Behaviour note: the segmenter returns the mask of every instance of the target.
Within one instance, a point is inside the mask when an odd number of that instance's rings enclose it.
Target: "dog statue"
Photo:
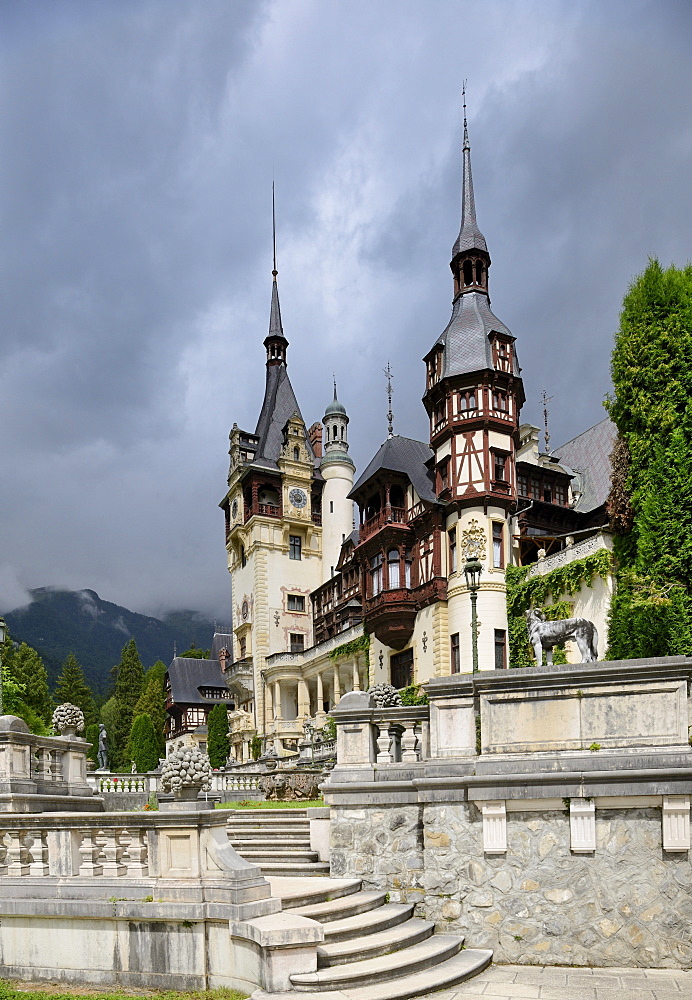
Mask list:
[[[544,649],[546,653],[546,665],[553,665],[552,649],[555,645],[566,640],[575,639],[583,662],[596,662],[598,657],[597,652],[598,634],[594,623],[582,618],[576,618],[552,621],[547,621],[544,612],[539,608],[533,608],[526,611],[529,639],[535,655],[538,666],[542,666]]]

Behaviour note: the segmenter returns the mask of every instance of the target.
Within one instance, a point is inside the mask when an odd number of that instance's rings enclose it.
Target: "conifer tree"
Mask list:
[[[115,696],[119,703],[133,711],[142,690],[144,678],[144,671],[134,638],[131,638],[122,651],[120,664],[115,668],[116,673]]]
[[[127,750],[128,759],[134,761],[138,773],[145,773],[156,768],[159,762],[159,748],[152,720],[147,714],[141,714],[135,717],[131,730]]]
[[[617,592],[611,605],[608,655],[612,658],[674,654],[692,654],[692,312],[692,267],[663,269],[657,260],[651,260],[645,271],[632,284],[625,297],[612,360],[613,396],[606,405],[619,433],[620,442],[614,454],[618,459],[609,504],[614,529],[620,532],[614,548],[618,559]]]
[[[208,718],[208,739],[207,748],[212,768],[222,768],[226,766],[230,750],[230,744],[228,736],[228,717],[226,705],[218,704],[211,709]]]
[[[87,727],[97,721],[97,713],[93,694],[86,681],[81,665],[73,654],[69,653],[65,660],[60,674],[57,680],[55,692],[55,704],[71,703],[82,709]]]
[[[110,712],[110,730],[106,722],[109,741],[109,752],[112,770],[129,770],[130,760],[128,753],[128,743],[134,717],[134,710],[142,691],[144,671],[134,638],[131,638],[123,648],[120,662],[114,669],[116,676],[114,699],[115,711]]]
[[[134,711],[135,718],[142,714],[148,715],[152,722],[157,738],[160,756],[164,756],[165,748],[164,728],[166,717],[163,678],[156,673],[152,674],[150,669],[146,675],[144,688],[141,695],[136,704]]]
[[[87,726],[84,735],[87,742],[91,744],[90,748],[87,751],[87,757],[96,764],[98,764],[98,753],[99,731],[99,727],[97,723],[92,724]]]
[[[27,701],[26,696],[26,686],[22,663],[17,661],[20,647],[15,647],[7,631],[5,642],[0,651],[2,659],[2,713],[16,716],[24,720],[32,732],[39,735],[47,735],[50,729],[43,719]],[[31,647],[25,646],[29,653],[24,658],[24,664],[35,656],[42,665],[37,653]]]

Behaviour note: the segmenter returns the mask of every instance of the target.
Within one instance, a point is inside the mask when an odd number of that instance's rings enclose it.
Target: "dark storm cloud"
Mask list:
[[[0,3],[2,231],[0,273],[3,306],[0,413],[3,445],[0,604],[19,603],[23,587],[58,585],[94,589],[139,611],[186,604],[229,617],[219,499],[224,493],[228,427],[253,428],[261,401],[271,262],[270,185],[275,172],[278,196],[280,289],[291,377],[307,423],[321,417],[334,371],[351,417],[352,452],[361,469],[386,433],[383,367],[389,357],[395,370],[395,430],[425,437],[422,358],[448,321],[451,295],[448,261],[459,218],[459,83],[469,77],[469,117],[478,217],[494,262],[490,276],[494,311],[516,333],[527,391],[524,419],[538,420],[540,389],[550,393],[554,444],[601,419],[613,331],[625,286],[653,254],[682,265],[690,255],[690,8],[687,3],[403,2],[118,2]]]

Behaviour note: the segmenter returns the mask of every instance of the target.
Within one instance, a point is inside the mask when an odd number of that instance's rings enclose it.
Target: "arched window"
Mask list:
[[[407,549],[405,553],[405,584],[406,588],[410,589],[412,585],[412,568],[413,556],[411,550]]]
[[[476,282],[477,284],[482,285],[483,283],[483,265],[482,261],[478,260],[475,262]]]
[[[333,424],[332,433],[332,439],[335,440],[337,439],[337,426]]]
[[[295,446],[293,451],[293,455],[294,461],[298,462],[300,458],[300,452],[299,447]]]
[[[382,553],[377,553],[370,561],[371,591],[371,596],[374,597],[378,595],[382,589]]]
[[[400,558],[398,549],[390,549],[387,554],[388,570],[389,589],[398,589],[400,585],[400,569],[399,560]]]
[[[473,266],[471,260],[465,260],[463,266],[463,278],[465,287],[473,283]]]

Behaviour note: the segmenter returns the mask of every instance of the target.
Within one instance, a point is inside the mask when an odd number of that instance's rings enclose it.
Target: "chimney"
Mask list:
[[[221,669],[224,674],[227,669],[227,661],[229,658],[229,652],[227,648],[223,647],[219,652],[218,657],[220,664]]]
[[[323,454],[322,435],[323,437],[323,427],[320,422],[316,422],[308,429],[308,437],[314,453],[315,457],[321,458]]]

